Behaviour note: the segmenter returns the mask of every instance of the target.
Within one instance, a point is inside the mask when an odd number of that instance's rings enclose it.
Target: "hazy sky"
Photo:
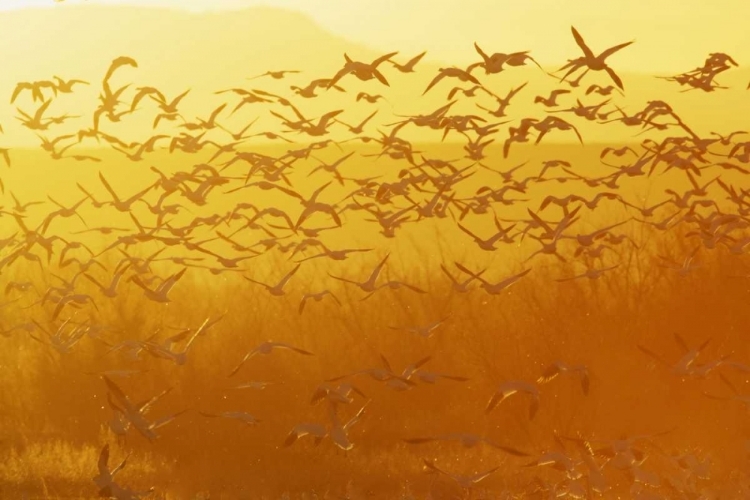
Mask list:
[[[361,42],[378,49],[411,52],[427,50],[431,59],[463,62],[475,56],[471,47],[474,40],[494,53],[529,49],[541,63],[558,64],[578,54],[569,30],[569,25],[576,25],[596,53],[614,44],[634,39],[638,43],[613,57],[620,69],[664,73],[687,70],[700,65],[709,52],[727,52],[741,64],[750,59],[750,33],[746,25],[750,10],[748,0],[718,0],[710,2],[703,0],[535,0],[521,1],[493,0],[335,0],[86,0],[90,4],[107,4],[163,6],[199,11],[240,8],[261,5],[281,7],[306,13],[327,29],[350,40]],[[85,2],[81,0],[67,0],[59,4],[52,0],[1,0],[0,9],[46,6],[60,8]]]
[[[427,95],[421,95],[441,66],[452,65],[465,67],[479,59],[473,47],[475,41],[488,53],[527,50],[543,65],[556,69],[567,60],[582,55],[571,34],[570,25],[577,27],[595,53],[630,39],[636,42],[612,56],[609,62],[623,78],[628,94],[617,101],[628,113],[642,108],[649,99],[665,99],[701,133],[744,129],[750,109],[750,91],[744,90],[750,77],[750,39],[744,27],[750,8],[738,0],[722,0],[710,8],[695,0],[662,0],[648,9],[637,7],[640,1],[546,0],[465,0],[461,2],[430,0],[87,0],[0,0],[0,18],[5,19],[0,35],[0,45],[16,48],[5,55],[5,66],[12,69],[0,74],[0,95],[11,95],[19,81],[33,81],[57,75],[93,81],[100,78],[113,58],[124,54],[138,59],[139,69],[118,71],[118,79],[132,83],[131,97],[138,85],[155,85],[170,96],[193,89],[180,109],[189,116],[207,114],[221,103],[214,91],[247,83],[246,78],[274,69],[296,69],[302,72],[279,81],[267,79],[257,81],[265,90],[288,95],[290,85],[306,84],[315,78],[332,77],[341,66],[345,52],[358,59],[397,50],[399,62],[426,50],[427,55],[414,74],[407,76],[387,71],[393,87],[385,88],[377,82],[345,82],[346,88],[384,94],[392,111],[403,115],[441,107],[453,82],[445,80]],[[479,75],[483,85],[503,95],[512,88],[530,82],[511,112],[513,120],[543,111],[533,100],[536,95],[548,95],[558,82],[531,66],[493,75]],[[719,92],[680,92],[680,86],[654,77],[681,73],[702,65],[709,52],[728,52],[742,66],[719,76],[718,82],[730,88]],[[16,114],[37,108],[26,94],[9,107],[0,110],[0,124],[7,125],[2,145],[36,144],[36,135],[17,125]],[[97,85],[81,86],[49,109],[50,114],[94,109],[97,99]],[[133,141],[152,126],[152,103],[145,101],[142,111],[112,128]],[[623,127],[590,127],[581,122],[581,133],[591,142],[634,140],[632,131]],[[301,103],[307,116],[319,116],[342,105],[346,96],[330,95]],[[257,108],[250,106],[225,119],[227,126],[240,128],[256,116]],[[344,121],[358,123],[368,115],[367,107],[347,105]],[[475,113],[477,105],[494,106],[493,100],[467,101],[452,110],[458,113]],[[607,74],[590,72],[584,84],[609,84]],[[373,127],[393,122],[387,111],[374,118]],[[278,121],[268,114],[256,127],[278,127]],[[577,141],[575,135],[555,134],[554,141]],[[145,6],[173,9],[159,12]],[[226,9],[247,9],[235,14]],[[117,4],[137,8],[118,9]],[[414,136],[412,140],[432,139]]]

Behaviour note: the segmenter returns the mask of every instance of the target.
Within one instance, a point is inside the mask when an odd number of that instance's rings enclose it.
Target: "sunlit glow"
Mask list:
[[[750,499],[750,428],[745,414],[750,388],[750,133],[750,49],[745,2],[692,0],[88,0],[0,0],[0,47],[4,48],[0,84],[0,500],[81,498],[222,499],[314,499],[661,498]],[[591,54],[622,44],[605,65]],[[561,76],[560,66],[571,60],[577,74]]]
[[[716,51],[731,53],[739,62],[750,61],[750,39],[745,24],[750,9],[746,0],[722,0],[715,2],[696,0],[664,0],[657,2],[622,0],[599,1],[593,0],[537,0],[525,2],[502,0],[477,0],[462,2],[423,0],[68,0],[61,2],[50,0],[10,0],[0,2],[0,11],[43,6],[61,8],[83,4],[94,6],[121,5],[174,8],[193,12],[216,11],[263,6],[283,8],[305,13],[333,33],[379,49],[413,51],[428,50],[434,60],[464,61],[473,56],[470,45],[475,41],[497,47],[499,51],[531,50],[543,63],[556,64],[565,60],[575,48],[572,40],[561,41],[567,34],[566,27],[573,24],[604,47],[636,38],[639,43],[626,53],[617,56],[620,67],[633,71],[672,71],[699,64],[697,58]]]

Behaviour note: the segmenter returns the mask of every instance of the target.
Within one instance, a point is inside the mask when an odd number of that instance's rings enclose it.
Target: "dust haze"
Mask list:
[[[682,71],[620,70],[618,59],[644,42],[631,37],[603,41],[580,25],[552,22],[548,43],[567,46],[565,58],[552,64],[543,51],[506,49],[500,42],[465,39],[459,61],[441,60],[414,40],[382,50],[337,35],[299,11],[262,6],[234,11],[204,12],[54,2],[55,8],[2,11],[9,57],[0,80],[0,116],[0,499],[360,499],[558,498],[733,499],[750,497],[749,397],[750,197],[749,71],[730,53],[718,52],[707,35]],[[34,38],[85,29],[87,34],[42,44]]]

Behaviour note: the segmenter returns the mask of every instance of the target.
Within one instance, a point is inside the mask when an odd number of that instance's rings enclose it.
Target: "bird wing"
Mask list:
[[[499,390],[494,393],[492,397],[486,406],[485,413],[489,413],[500,403],[506,398],[505,391]]]
[[[645,347],[641,345],[637,345],[637,348],[641,351],[659,362],[664,365],[668,367],[672,366],[657,354]]]
[[[398,52],[393,52],[384,55],[376,59],[372,62],[370,66],[375,70],[376,67],[380,64],[390,59],[394,56],[398,54]],[[373,71],[376,75],[377,77],[377,71]]]
[[[679,333],[675,332],[674,335],[675,340],[684,352],[687,353],[691,351],[691,350],[687,344]]]
[[[423,93],[424,96],[433,86],[434,86],[441,80],[445,77],[444,73],[440,72],[430,83],[427,87]]]
[[[257,347],[246,353],[246,354],[243,358],[238,364],[230,373],[227,377],[231,377],[236,374],[239,370],[245,363],[246,362],[258,352]]]
[[[505,452],[512,455],[522,457],[526,457],[530,456],[529,454],[512,447],[507,446],[496,443],[486,439],[485,438],[484,442],[495,448]]]
[[[187,269],[187,266],[177,273],[171,276],[159,287],[161,291],[164,291],[164,293],[168,293],[171,289],[180,279],[184,274]]]
[[[109,475],[110,473],[108,468],[109,450],[109,444],[105,444],[102,449],[98,461],[98,468],[99,472],[103,475]]]
[[[301,264],[299,264],[294,268],[281,279],[277,286],[282,289],[286,284],[297,271],[300,268]]]
[[[499,466],[491,469],[487,471],[470,476],[469,480],[473,483],[477,483],[484,479],[499,469]]]
[[[157,420],[152,423],[149,427],[153,430],[157,429],[167,424],[173,420],[178,416],[186,412],[187,409],[181,411],[163,418]]]
[[[126,410],[130,411],[134,409],[134,408],[131,402],[121,389],[121,388],[105,375],[102,375],[102,378],[107,386],[110,392]]]
[[[184,92],[176,97],[171,101],[167,107],[171,109],[174,109],[178,104],[191,90],[192,89],[189,89]]]
[[[11,97],[10,103],[12,104],[21,92],[25,89],[29,89],[31,88],[28,83],[22,82],[17,84],[15,88]]]
[[[625,43],[614,46],[602,52],[598,57],[600,60],[604,60],[611,55],[620,50],[634,43],[635,41],[625,42]]]
[[[313,353],[297,347],[285,343],[281,343],[277,342],[272,344],[272,347],[277,348],[279,348],[291,350],[300,354],[307,355],[313,355]]]
[[[575,28],[571,26],[571,30],[574,38],[577,44],[581,49],[587,59],[595,59],[595,55],[593,53],[588,47],[579,32]]]
[[[373,69],[373,74],[382,84],[386,86],[390,86],[387,80],[383,74],[378,70],[377,69]]]
[[[167,389],[147,400],[137,405],[136,408],[140,413],[144,414],[148,412],[153,404],[161,398],[167,394],[171,392],[172,388],[171,387]]]
[[[605,70],[611,78],[621,90],[624,90],[624,87],[622,81],[618,75],[617,75],[613,69],[608,66],[605,69]]]
[[[478,241],[483,241],[479,237],[466,228],[461,224],[457,223],[458,228],[465,233],[470,236],[474,239]]]
[[[300,314],[302,314],[307,301],[310,297],[308,294],[305,294],[302,298],[299,305],[298,312]]]
[[[481,56],[484,61],[485,64],[489,62],[489,56],[480,48],[476,42],[474,44],[475,49],[480,56]]]
[[[99,172],[99,177],[106,190],[108,191],[115,201],[119,201],[119,198],[110,185],[106,180],[101,172]]]
[[[440,266],[445,275],[449,278],[452,283],[457,284],[459,284],[458,283],[455,278],[451,275],[449,271],[445,266],[446,265],[442,264]]]
[[[332,87],[342,78],[346,75],[350,73],[351,73],[351,68],[345,65],[342,69],[337,72],[335,76],[330,80],[326,86],[326,89],[330,89]]]
[[[558,376],[561,372],[560,367],[556,362],[545,369],[540,376],[537,381],[539,383],[546,383],[552,380]]]
[[[409,68],[413,68],[425,55],[427,51],[424,51],[411,59],[406,63],[405,67]]]

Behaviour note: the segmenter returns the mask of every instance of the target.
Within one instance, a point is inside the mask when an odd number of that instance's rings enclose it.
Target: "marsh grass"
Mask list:
[[[726,393],[714,373],[704,380],[679,379],[635,348],[640,343],[674,361],[681,355],[671,334],[678,331],[692,346],[712,337],[704,356],[707,361],[728,353],[741,362],[750,358],[745,328],[750,318],[750,280],[733,277],[747,271],[742,258],[719,251],[700,253],[699,266],[685,277],[657,265],[657,254],[686,255],[694,248],[682,234],[661,235],[652,230],[616,269],[598,279],[555,283],[562,271],[543,256],[533,259],[533,272],[502,294],[493,297],[478,289],[464,295],[454,293],[426,250],[421,265],[402,265],[394,258],[391,275],[429,290],[430,294],[384,290],[361,302],[362,293],[337,283],[327,283],[344,304],[310,302],[302,315],[296,313],[300,292],[317,287],[313,278],[295,277],[288,296],[273,297],[234,274],[208,281],[195,272],[176,286],[172,304],[149,304],[130,283],[118,299],[101,301],[97,318],[114,329],[102,337],[110,344],[126,339],[144,339],[158,328],[187,327],[226,312],[225,318],[205,336],[198,339],[184,367],[143,355],[135,362],[96,339],[84,338],[69,355],[61,355],[18,330],[4,340],[0,363],[5,373],[0,394],[0,496],[13,499],[22,492],[56,498],[91,494],[98,452],[105,442],[115,443],[105,426],[112,413],[106,403],[106,387],[92,372],[121,368],[139,368],[145,373],[117,382],[135,399],[144,399],[170,386],[175,389],[152,410],[155,417],[188,408],[188,412],[160,431],[161,437],[152,445],[133,432],[113,453],[116,458],[133,453],[120,479],[135,488],[153,486],[166,498],[182,498],[205,491],[218,498],[252,498],[310,491],[340,495],[353,488],[392,497],[408,482],[415,492],[454,488],[443,478],[433,478],[422,471],[421,458],[435,459],[442,467],[462,474],[501,465],[503,469],[481,485],[493,491],[526,489],[534,476],[556,478],[555,471],[518,468],[528,460],[509,457],[488,449],[465,450],[456,444],[408,446],[402,438],[466,431],[484,433],[503,443],[536,454],[554,447],[553,435],[612,439],[620,435],[673,431],[658,439],[659,447],[667,451],[701,450],[712,457],[712,484],[729,484],[731,475],[746,466],[746,411],[736,402],[705,399],[700,392]],[[290,448],[280,447],[285,435],[298,422],[324,420],[325,409],[307,404],[314,387],[325,379],[379,365],[380,352],[398,369],[427,355],[433,356],[426,369],[471,378],[465,383],[444,380],[400,393],[368,379],[356,383],[373,400],[363,421],[351,431],[356,448],[344,454],[326,441],[317,448],[303,439]],[[482,411],[496,384],[506,379],[535,379],[547,364],[557,359],[586,364],[592,373],[591,395],[584,396],[575,380],[562,377],[542,387],[540,415],[529,424],[525,399],[511,399],[486,417]],[[289,342],[317,354],[310,358],[283,352],[255,358],[231,379],[226,376],[247,350],[265,339]],[[376,255],[362,254],[357,265],[330,266],[321,259],[314,271],[357,277],[368,274]],[[249,411],[263,421],[253,429],[233,421],[206,419],[195,411]],[[432,321],[449,314],[449,318],[429,340],[388,328]],[[5,306],[3,327],[24,321],[24,312]],[[288,257],[278,253],[267,268],[276,276],[289,266]],[[279,382],[261,391],[232,387],[248,380]],[[487,276],[499,279],[508,272],[491,269]],[[647,462],[657,468],[659,455]]]

